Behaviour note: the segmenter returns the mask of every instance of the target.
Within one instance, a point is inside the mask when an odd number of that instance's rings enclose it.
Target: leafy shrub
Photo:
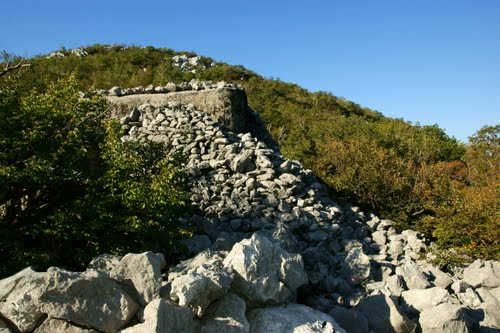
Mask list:
[[[120,127],[106,119],[107,106],[104,100],[96,96],[85,99],[79,98],[78,87],[74,77],[48,85],[46,92],[32,91],[23,96],[16,80],[11,77],[1,82],[0,95],[0,110],[2,118],[0,125],[0,248],[0,275],[9,274],[27,265],[32,265],[42,268],[55,264],[77,270],[95,255],[106,252],[119,253],[149,249],[169,249],[180,236],[182,230],[176,222],[186,204],[187,196],[183,189],[184,178],[178,162],[170,160],[161,144],[140,145],[136,143],[122,143],[119,139]]]

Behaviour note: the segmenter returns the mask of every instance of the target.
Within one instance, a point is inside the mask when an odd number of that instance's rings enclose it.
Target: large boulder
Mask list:
[[[442,303],[446,303],[450,300],[450,296],[447,290],[439,287],[435,287],[427,289],[414,289],[402,292],[402,302],[405,307],[407,312],[413,314],[417,314],[428,308],[436,306]]]
[[[10,277],[0,280],[0,313],[6,318],[16,325],[21,332],[31,332],[43,319],[44,314],[40,308],[39,299],[41,293],[45,287],[47,278],[45,273],[39,273],[34,271],[29,267]]]
[[[303,305],[295,304],[288,304],[284,306],[254,309],[248,312],[248,319],[250,323],[250,333],[267,333],[271,332],[276,333],[345,333],[346,331],[336,323],[332,317],[326,314]]]
[[[355,310],[363,314],[368,320],[369,328],[376,332],[410,333],[415,332],[417,327],[415,323],[410,320],[405,314],[401,312],[394,300],[390,297],[383,295],[375,295],[377,296],[372,296],[366,299],[359,305],[355,307]]]
[[[422,333],[467,333],[472,332],[470,319],[467,315],[465,309],[456,304],[444,303],[433,307],[425,309],[420,315],[419,321],[422,329]]]
[[[250,328],[249,323],[246,317],[246,305],[244,300],[232,293],[228,293],[222,300],[214,302],[207,311],[202,320],[201,333],[248,333]]]
[[[195,257],[180,264],[172,270],[169,276],[169,280],[171,287],[170,298],[181,306],[191,306],[198,317],[203,316],[204,311],[213,301],[222,299],[229,289],[234,276],[230,268],[224,267],[223,258],[220,254],[209,251],[204,251]]]
[[[243,240],[235,245],[224,261],[225,266],[233,269],[235,273],[234,281],[231,287],[233,291],[242,296],[252,303],[261,304],[278,304],[283,302],[292,298],[296,289],[308,281],[301,256],[297,254],[291,254],[282,249],[279,245],[275,244],[268,239],[257,234],[253,234],[252,238]]]
[[[464,269],[463,276],[463,280],[470,285],[476,288],[481,287],[495,288],[500,286],[500,261],[485,261],[478,259]]]
[[[122,283],[129,285],[137,291],[139,303],[144,306],[159,296],[159,292],[161,285],[162,277],[161,270],[164,263],[162,257],[152,252],[144,252],[146,253],[136,254],[131,253],[124,256],[111,272],[110,276]]]
[[[39,298],[41,311],[51,317],[61,319],[106,332],[114,332],[126,325],[135,314],[139,306],[134,300],[117,282],[101,272],[90,270],[80,273],[72,272],[56,268],[50,268],[47,272],[47,283]]]
[[[199,329],[199,324],[194,315],[189,307],[179,307],[164,299],[156,299],[147,305],[144,311],[144,322],[130,327],[121,331],[121,333],[157,333],[172,332],[197,333]]]

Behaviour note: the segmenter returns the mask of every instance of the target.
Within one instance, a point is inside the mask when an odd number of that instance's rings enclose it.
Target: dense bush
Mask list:
[[[120,127],[106,119],[107,105],[103,99],[95,96],[85,99],[79,98],[79,90],[74,78],[57,81],[47,86],[47,91],[25,91],[22,81],[9,74],[0,84],[0,202],[0,275],[9,274],[27,265],[33,265],[39,268],[55,265],[78,269],[95,255],[106,252],[118,253],[171,247],[182,231],[176,221],[187,200],[183,187],[184,178],[178,163],[169,159],[162,145],[155,144],[141,145],[130,143],[124,144],[119,139]]]

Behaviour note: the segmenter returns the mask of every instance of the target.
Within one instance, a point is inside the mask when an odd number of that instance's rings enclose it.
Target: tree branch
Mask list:
[[[11,71],[20,68],[26,68],[31,66],[31,64],[26,64],[24,63],[25,59],[23,57],[17,64],[14,65],[13,66],[11,62],[7,62],[7,63],[4,68],[0,71],[0,77],[1,77]]]

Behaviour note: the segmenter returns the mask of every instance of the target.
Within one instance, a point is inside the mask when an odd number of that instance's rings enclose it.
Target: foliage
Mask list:
[[[0,125],[0,243],[0,275],[11,273],[27,265],[34,265],[40,268],[55,264],[69,268],[78,269],[95,255],[106,252],[119,253],[127,251],[170,247],[179,236],[179,227],[175,222],[186,202],[186,195],[183,189],[183,178],[178,163],[170,161],[163,147],[157,144],[141,145],[132,143],[124,144],[118,139],[119,127],[106,119],[107,106],[104,100],[94,95],[81,100],[76,80],[72,78],[49,83],[46,91],[21,92],[22,79],[11,76],[0,84],[0,111],[3,119]]]

